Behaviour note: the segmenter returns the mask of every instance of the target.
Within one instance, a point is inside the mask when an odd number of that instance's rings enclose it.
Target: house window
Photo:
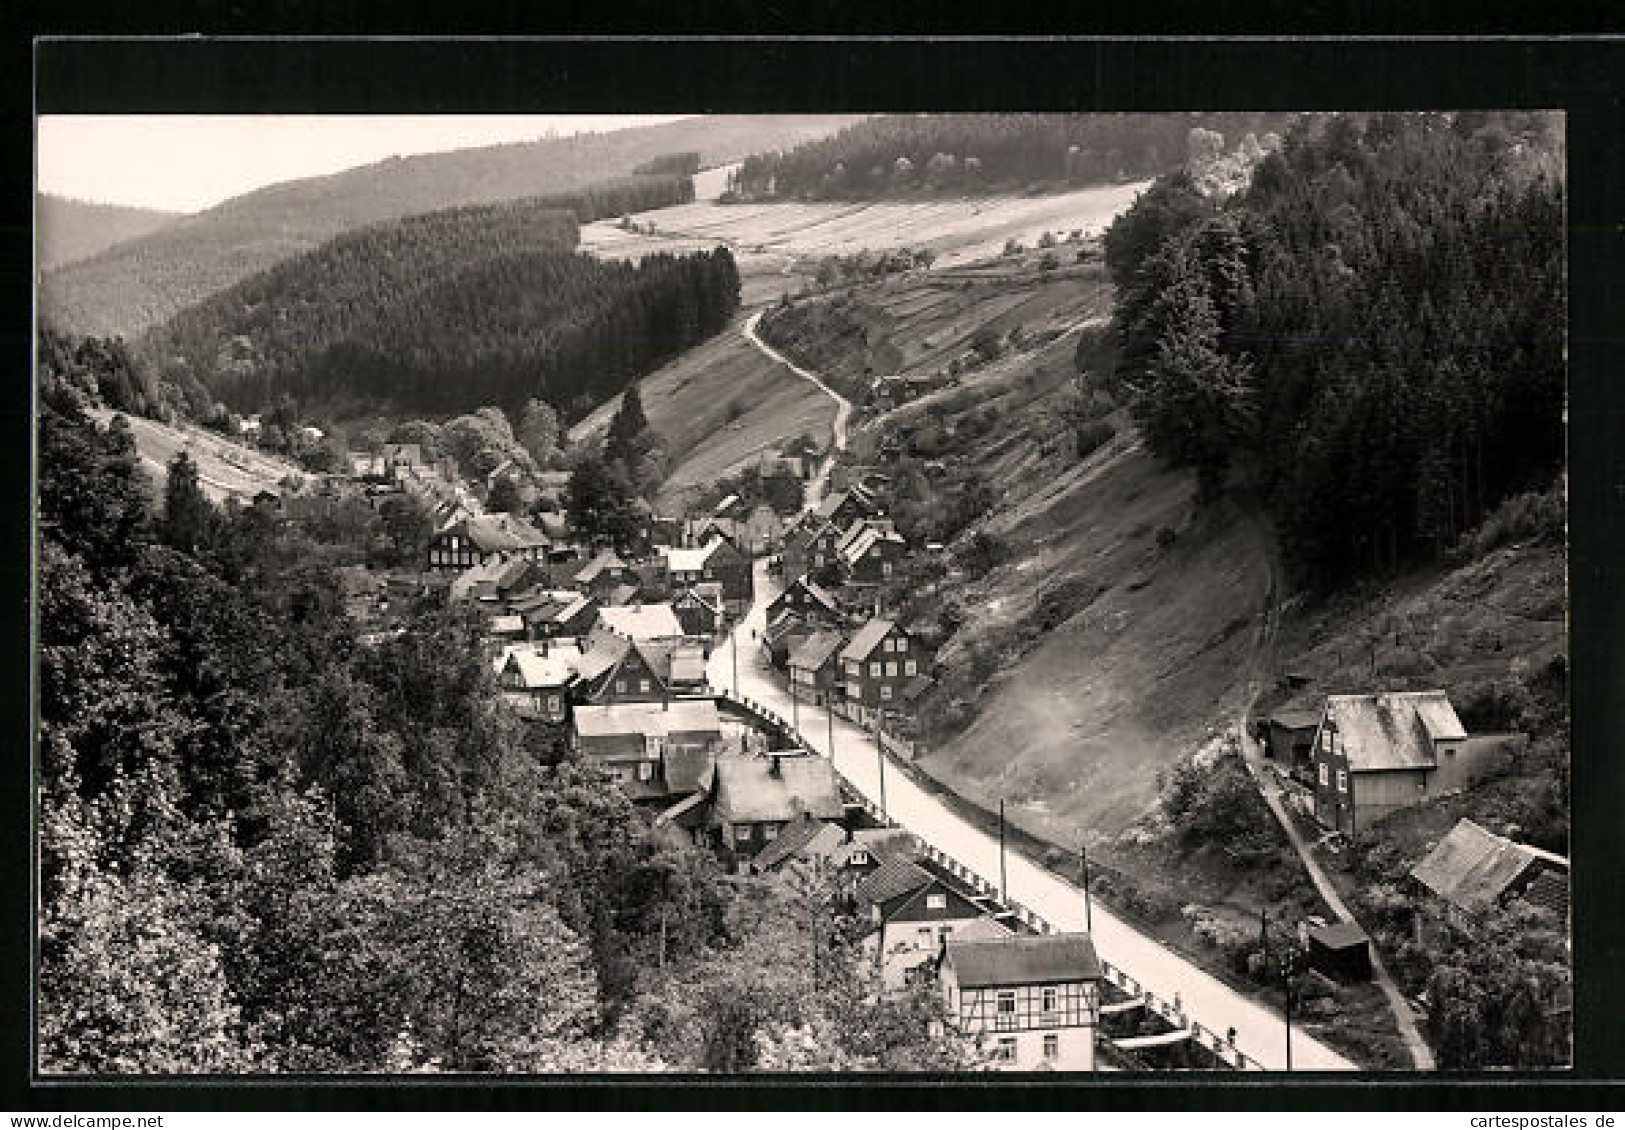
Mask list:
[[[1337,771],[1337,791],[1346,793],[1348,791],[1347,786],[1347,772],[1341,769]]]
[[[942,893],[933,893],[927,895],[926,903],[927,909],[936,910],[941,910],[946,909],[946,895]]]
[[[735,825],[735,830],[734,837],[736,841],[741,843],[748,842],[751,838],[751,826],[747,824]]]
[[[652,762],[644,761],[638,762],[637,775],[639,781],[646,782],[652,779],[654,766]]]
[[[1016,995],[1014,990],[1002,990],[997,993],[995,1027],[1000,1030],[1010,1030],[1015,1028],[1017,1024],[1016,1015]],[[1012,1038],[1011,1043],[1013,1048],[1014,1041]]]
[[[1047,1060],[1054,1060],[1059,1058],[1059,1033],[1047,1033],[1043,1038],[1043,1058]]]
[[[922,926],[917,929],[917,934],[920,942],[928,946],[931,942],[933,937],[933,929],[929,926]]]
[[[911,677],[917,674],[917,662],[911,659],[904,662],[904,674]]]
[[[880,689],[880,697],[884,700],[890,700],[892,697],[892,687],[889,685],[883,684]]]
[[[1044,986],[1041,993],[1041,1007],[1043,1012],[1051,1013],[1056,1010],[1058,1002],[1058,992],[1055,986]]]
[[[639,680],[639,688],[640,692],[645,693],[649,692],[650,688],[650,682],[647,678]]]
[[[771,841],[777,838],[779,828],[775,825],[764,825],[763,830],[763,839],[766,841]]]
[[[869,857],[867,852],[863,850],[857,850],[852,853],[850,857],[850,863],[855,866],[859,866],[866,865],[869,861]]]
[[[869,664],[869,673],[871,677],[880,677],[882,672],[882,663],[875,661]]]
[[[561,707],[560,697],[556,695],[548,696],[547,703],[547,707],[550,712],[557,713]]]
[[[888,677],[896,677],[898,669],[896,661],[888,661],[885,666],[885,672]]]
[[[895,650],[900,653],[907,652],[907,640],[904,638],[898,638],[895,642]]]
[[[882,562],[881,568],[883,576],[890,576],[893,571],[893,565],[889,562]]]
[[[624,693],[626,690],[626,679],[616,679],[614,685],[617,693]]]
[[[1318,764],[1318,779],[1320,786],[1325,787],[1328,783],[1328,766],[1323,762]]]
[[[998,1062],[1013,1063],[1016,1058],[1016,1037],[1000,1037],[997,1041],[994,1053],[994,1059]]]
[[[1332,748],[1332,737],[1330,727],[1322,727],[1320,735],[1320,744],[1323,752],[1330,753]]]

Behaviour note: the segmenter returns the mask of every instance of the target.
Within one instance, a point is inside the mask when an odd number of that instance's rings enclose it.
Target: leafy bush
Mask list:
[[[1465,535],[1456,551],[1458,556],[1468,558],[1481,557],[1501,546],[1517,542],[1561,543],[1566,531],[1565,501],[1561,482],[1541,492],[1526,492],[1507,498],[1493,511],[1477,529]]]

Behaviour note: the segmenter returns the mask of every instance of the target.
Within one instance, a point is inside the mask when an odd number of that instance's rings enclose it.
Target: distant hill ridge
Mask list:
[[[36,240],[41,270],[48,270],[93,256],[119,243],[150,233],[185,217],[182,213],[101,203],[45,193],[36,196]]]
[[[750,115],[701,117],[647,127],[390,159],[331,175],[286,182],[250,192],[49,273],[42,284],[42,309],[60,329],[72,333],[132,336],[232,284],[348,230],[379,221],[446,208],[565,192],[632,174],[639,165],[677,153],[698,152],[705,166],[733,161],[751,153],[794,146],[858,120],[859,115]]]

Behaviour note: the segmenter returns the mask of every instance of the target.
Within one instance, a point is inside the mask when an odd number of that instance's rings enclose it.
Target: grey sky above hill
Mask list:
[[[676,120],[682,115],[326,115],[322,116],[186,115],[46,115],[37,120],[37,186],[40,191],[86,201],[193,213],[254,189],[297,178],[326,175],[391,157],[525,141],[591,131],[600,132]]]

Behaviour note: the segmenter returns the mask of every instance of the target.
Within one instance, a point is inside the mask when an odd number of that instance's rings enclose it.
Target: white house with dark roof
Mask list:
[[[938,968],[938,978],[950,1027],[982,1051],[996,1070],[1028,1070],[1093,1071],[1095,1066],[1095,1036],[1099,1022],[1100,986],[1103,970],[1090,936],[1082,932],[977,940],[947,939]]]
[[[1430,691],[1328,696],[1314,740],[1315,816],[1324,826],[1350,834],[1364,829],[1384,816],[1427,799],[1465,789],[1506,763],[1513,749],[1528,739],[1519,734],[1468,735],[1444,691]]]
[[[928,859],[898,856],[888,860],[854,886],[853,895],[858,915],[869,919],[870,931],[863,939],[863,952],[877,967],[885,990],[897,990],[928,971],[948,939],[990,939],[1008,936],[1012,930],[992,916],[989,907]]]
[[[542,643],[510,646],[495,661],[502,697],[524,715],[560,722],[567,716],[569,690],[579,677],[582,653],[574,643]]]
[[[606,605],[599,608],[589,647],[595,645],[605,633],[636,641],[682,638],[686,634],[671,605],[664,603],[634,605]]]

